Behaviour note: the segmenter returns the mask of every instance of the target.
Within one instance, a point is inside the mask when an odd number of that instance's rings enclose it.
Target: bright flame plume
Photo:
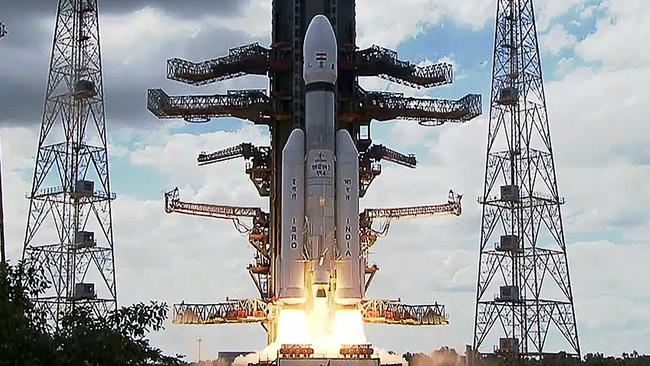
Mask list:
[[[283,309],[279,312],[277,336],[276,341],[266,347],[263,351],[237,358],[234,365],[246,365],[250,362],[268,361],[275,360],[282,344],[298,344],[311,345],[314,350],[314,356],[321,357],[340,357],[341,346],[347,344],[367,344],[364,328],[363,317],[359,309],[340,309],[331,311],[325,299],[315,299],[312,309],[308,312],[300,309]]]

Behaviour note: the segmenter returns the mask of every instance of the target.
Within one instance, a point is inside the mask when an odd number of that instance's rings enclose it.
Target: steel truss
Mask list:
[[[436,303],[432,305],[406,305],[398,301],[388,300],[368,300],[361,303],[364,322],[369,323],[377,323],[401,325],[445,325],[449,324],[444,305],[440,305]]]
[[[260,46],[258,42],[230,49],[227,56],[197,63],[176,58],[169,60],[167,66],[167,74],[169,79],[197,86],[226,80],[246,75],[265,75],[270,68],[281,70],[291,69],[290,54],[286,49],[270,49]]]
[[[273,110],[273,100],[262,90],[231,91],[224,95],[202,96],[198,95],[182,96],[170,96],[160,89],[150,89],[148,93],[148,109],[159,118],[182,118],[189,122],[207,122],[213,118],[228,117],[235,117],[261,124],[269,124],[275,120],[287,120],[291,118],[291,112]],[[481,114],[481,95],[470,94],[456,101],[437,99],[406,97],[400,93],[368,92],[360,91],[358,101],[355,105],[360,104],[363,114],[345,110],[340,113],[340,118],[348,122],[367,123],[371,120],[383,121],[394,120],[412,120],[426,126],[437,126],[447,123],[460,123],[468,121]]]
[[[174,305],[173,309],[172,322],[175,324],[217,324],[240,323],[267,323],[273,314],[268,303],[264,301],[255,299],[247,299],[245,300],[229,300],[223,303],[213,304],[180,304]]]
[[[416,88],[428,88],[451,84],[453,81],[453,69],[452,65],[445,63],[435,64],[421,67],[404,60],[399,60],[397,52],[375,45],[365,49],[345,54],[340,63],[340,68],[344,70],[350,69],[356,71],[358,76],[378,76],[396,83]]]
[[[229,300],[223,303],[213,304],[187,304],[183,303],[174,305],[172,320],[173,324],[220,324],[243,323],[259,323],[266,324],[272,321],[275,316],[273,305],[261,300]],[[388,300],[369,300],[361,302],[360,309],[365,323],[375,323],[401,325],[427,326],[448,325],[448,319],[444,305],[435,304],[431,305],[406,305],[398,301]]]
[[[32,188],[27,196],[30,201],[25,237],[23,257],[29,264],[43,269],[52,286],[45,294],[35,300],[37,305],[45,309],[50,319],[56,324],[75,307],[85,307],[99,317],[116,308],[117,294],[115,276],[111,203],[115,197],[110,188],[98,17],[96,0],[59,0],[53,49]],[[86,284],[85,290],[77,287]],[[48,186],[56,181],[57,186]]]
[[[256,43],[250,44],[230,49],[227,56],[197,63],[177,58],[170,59],[167,64],[167,75],[169,79],[197,86],[226,80],[246,75],[264,75],[271,70],[279,71],[291,69],[291,54],[287,48],[265,48]],[[374,45],[366,49],[344,52],[339,67],[344,70],[355,70],[359,76],[378,76],[394,82],[416,88],[428,88],[451,84],[453,80],[453,69],[451,65],[446,63],[435,64],[426,66],[418,66],[398,58],[397,52]]]
[[[447,123],[462,123],[475,118],[481,114],[481,95],[471,94],[455,101],[439,99],[406,97],[401,93],[373,92],[361,92],[361,108],[373,119],[378,121],[399,120],[414,120],[425,126],[437,126]]]
[[[271,116],[281,117],[281,114],[273,113],[271,100],[263,90],[230,91],[224,95],[200,96],[170,96],[160,89],[149,89],[148,94],[148,109],[159,118],[182,118],[189,122],[206,122],[213,118],[228,117],[235,117],[261,124],[269,123]]]
[[[461,204],[462,196],[450,191],[447,203],[441,204],[410,207],[386,208],[377,208],[365,209],[360,215],[360,240],[363,255],[367,258],[369,254],[369,250],[374,246],[379,238],[387,235],[389,230],[391,221],[411,218],[453,215],[460,216],[462,212],[462,208]],[[379,229],[373,228],[374,220],[385,220]],[[368,274],[375,274],[373,272]]]
[[[541,358],[549,354],[546,346],[548,335],[557,331],[565,341],[562,351],[579,357],[580,351],[560,207],[565,201],[559,196],[546,105],[532,0],[498,0],[492,92],[484,193],[478,200],[483,206],[474,336],[474,348],[480,352],[487,353],[483,344],[495,337],[500,337],[496,353]]]

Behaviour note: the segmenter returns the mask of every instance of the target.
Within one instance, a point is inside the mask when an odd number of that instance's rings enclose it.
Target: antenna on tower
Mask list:
[[[28,195],[30,201],[24,245],[23,258],[32,265],[43,269],[51,285],[50,289],[34,301],[46,311],[48,318],[58,325],[61,317],[80,307],[98,316],[102,316],[116,308],[117,295],[115,279],[111,203],[115,196],[111,191],[108,166],[107,137],[104,110],[104,97],[99,40],[99,30],[97,0],[59,0],[53,49],[32,188]]]
[[[581,357],[560,206],[565,200],[559,196],[546,105],[533,4],[533,0],[498,0],[490,119],[484,193],[479,199],[483,207],[473,349],[481,353],[495,353],[502,356],[542,358],[554,351],[563,351],[568,355]],[[565,340],[559,350],[547,350],[547,335],[556,333]],[[483,346],[490,341],[498,342],[494,349],[482,351]]]

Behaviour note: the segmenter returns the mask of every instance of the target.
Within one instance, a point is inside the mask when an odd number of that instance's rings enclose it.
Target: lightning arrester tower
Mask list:
[[[28,195],[30,202],[24,245],[23,258],[33,265],[43,268],[52,287],[35,302],[46,310],[49,318],[57,325],[62,316],[76,307],[85,307],[98,317],[116,308],[117,293],[115,280],[111,202],[115,197],[110,188],[99,29],[97,0],[59,0],[50,68],[32,188]]]
[[[557,348],[571,355],[580,356],[580,351],[560,207],[564,202],[558,193],[536,30],[533,4],[533,0],[498,0],[490,120],[489,124],[484,194],[479,200],[483,207],[474,337],[474,349],[482,353],[541,358],[549,354],[548,348]],[[485,353],[486,339],[498,341],[498,346]]]

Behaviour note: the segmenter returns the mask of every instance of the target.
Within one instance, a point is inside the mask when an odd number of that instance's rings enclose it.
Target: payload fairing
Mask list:
[[[348,130],[335,131],[335,89],[337,77],[337,43],[335,34],[327,17],[318,14],[311,22],[305,36],[303,53],[304,57],[303,74],[306,87],[305,130],[297,128],[292,132],[283,151],[282,172],[283,182],[282,203],[283,207],[280,264],[280,276],[279,301],[288,304],[303,304],[310,296],[332,298],[338,305],[354,305],[360,302],[364,294],[364,279],[359,234],[359,174],[358,151]]]

